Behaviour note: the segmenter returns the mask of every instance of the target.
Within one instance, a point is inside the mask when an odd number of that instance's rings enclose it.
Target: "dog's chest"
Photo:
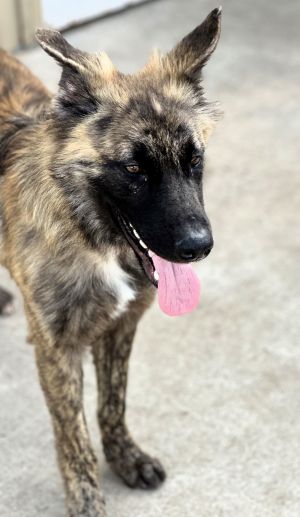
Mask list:
[[[99,263],[97,269],[99,275],[103,283],[104,289],[106,291],[113,296],[114,299],[113,310],[110,317],[114,318],[120,316],[128,307],[129,303],[135,299],[137,293],[133,285],[133,279],[124,270],[120,265],[116,257],[109,257],[109,258]]]
[[[95,254],[90,255],[78,256],[69,261],[69,267],[60,267],[48,265],[47,276],[41,267],[37,280],[38,289],[35,294],[35,299],[49,326],[51,333],[70,344],[76,344],[89,345],[97,340],[111,323],[111,321],[121,317],[129,308],[130,302],[134,301],[139,295],[139,289],[135,282],[135,278],[130,276],[121,266],[117,256],[109,255],[99,257]],[[30,327],[30,332],[34,336],[34,327]]]

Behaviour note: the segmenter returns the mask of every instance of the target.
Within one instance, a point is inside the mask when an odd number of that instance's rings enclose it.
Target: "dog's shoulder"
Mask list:
[[[73,250],[64,257],[44,257],[35,269],[35,273],[30,286],[30,298],[38,307],[52,336],[61,338],[65,337],[70,343],[79,341],[89,345],[98,336],[116,319],[130,309],[130,305],[138,296],[140,291],[133,275],[127,272],[122,266],[117,253],[86,250]]]

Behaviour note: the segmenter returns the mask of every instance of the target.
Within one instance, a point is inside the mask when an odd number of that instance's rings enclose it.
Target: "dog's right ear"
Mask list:
[[[92,89],[88,78],[89,74],[89,54],[81,51],[69,44],[59,32],[51,29],[38,29],[36,32],[36,38],[41,47],[62,66],[62,74],[60,79],[58,92],[54,99],[55,100],[54,107],[57,113],[61,117],[81,117],[96,111],[98,105],[94,95],[92,93]]]
[[[105,53],[90,54],[77,49],[70,45],[59,32],[51,29],[38,29],[36,32],[36,38],[41,47],[62,66],[62,73],[59,84],[59,91],[55,98],[54,106],[57,112],[60,117],[68,117],[71,115],[75,117],[80,117],[95,112],[98,108],[101,101],[101,88],[112,76],[115,71],[115,68]]]
[[[60,32],[50,29],[41,29],[36,30],[36,38],[43,50],[56,60],[60,65],[69,67],[75,71],[83,73],[86,68],[85,64],[88,56],[89,55],[75,48],[67,42]]]

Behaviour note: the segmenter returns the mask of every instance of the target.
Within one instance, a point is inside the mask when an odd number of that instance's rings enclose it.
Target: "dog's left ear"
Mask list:
[[[215,49],[219,40],[221,29],[221,15],[222,7],[214,9],[203,22],[184,38],[172,51],[167,54],[166,58],[173,75],[185,77],[196,81],[199,80],[202,69]]]

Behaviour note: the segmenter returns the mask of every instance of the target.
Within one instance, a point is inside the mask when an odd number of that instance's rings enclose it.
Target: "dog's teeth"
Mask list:
[[[138,232],[134,229],[133,230],[133,234],[134,234],[136,238],[140,239]]]
[[[157,271],[154,271],[153,278],[154,276],[154,280],[158,282],[159,280],[159,275]]]
[[[145,249],[147,249],[147,246],[140,238],[139,242],[141,246]]]

